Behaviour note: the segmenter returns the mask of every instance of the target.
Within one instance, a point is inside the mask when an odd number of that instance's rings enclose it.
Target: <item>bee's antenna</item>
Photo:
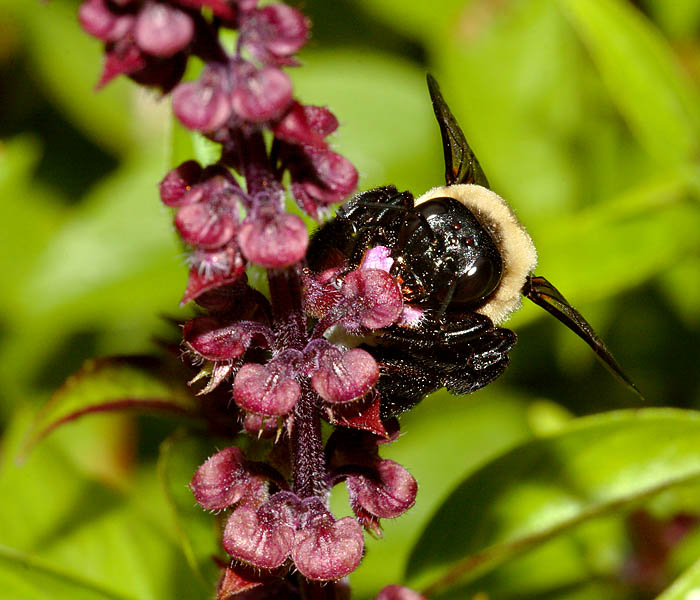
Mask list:
[[[617,379],[634,391],[640,398],[644,399],[638,388],[624,372],[604,343],[591,326],[577,310],[573,308],[558,290],[547,280],[543,277],[537,276],[528,276],[522,292],[524,296],[528,298],[551,314],[579,336],[593,349],[596,355],[602,363],[611,373]]]

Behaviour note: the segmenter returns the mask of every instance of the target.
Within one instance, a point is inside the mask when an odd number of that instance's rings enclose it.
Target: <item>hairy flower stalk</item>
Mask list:
[[[229,435],[246,434],[267,440],[267,460],[253,461],[234,445],[215,453],[196,472],[189,486],[203,509],[227,512],[222,544],[231,559],[223,562],[217,598],[347,598],[349,594],[344,578],[358,566],[363,554],[363,528],[380,536],[380,518],[395,518],[414,505],[416,482],[402,466],[380,457],[378,447],[399,435],[396,419],[381,419],[376,385],[380,369],[369,351],[331,342],[348,334],[362,336],[409,318],[397,281],[389,274],[390,264],[381,247],[369,252],[358,270],[333,268],[318,274],[306,268],[308,233],[303,220],[284,209],[288,192],[302,210],[317,222],[356,188],[357,172],[348,160],[330,149],[327,138],[339,125],[328,108],[301,104],[294,98],[291,81],[283,69],[299,65],[294,56],[309,38],[309,22],[299,11],[284,4],[257,5],[257,0],[84,0],[78,16],[85,31],[105,42],[105,60],[100,87],[119,74],[171,95],[174,114],[185,127],[221,144],[220,159],[210,166],[188,160],[166,175],[160,185],[161,200],[173,209],[175,228],[188,250],[190,271],[182,303],[197,302],[202,312],[183,325],[183,342],[187,358],[203,368],[195,380],[207,379],[199,395],[226,390],[235,403],[230,410],[241,424]],[[330,488],[345,482],[354,516],[336,518],[327,506]],[[245,269],[252,264],[268,269],[269,299],[249,285]],[[189,56],[197,56],[205,65],[197,81],[181,81]],[[407,589],[392,585],[379,595],[384,600],[420,597]],[[221,29],[237,30],[236,48],[230,55],[218,40]],[[336,428],[324,444],[324,419]],[[282,184],[289,173],[289,190]],[[211,428],[220,433],[221,422]]]

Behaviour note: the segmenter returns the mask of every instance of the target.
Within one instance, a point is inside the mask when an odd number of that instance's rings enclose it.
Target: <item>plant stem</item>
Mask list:
[[[293,465],[293,488],[295,493],[302,498],[314,496],[324,496],[327,492],[327,477],[322,437],[320,405],[318,396],[305,381],[302,385],[302,396],[295,406],[291,438],[291,445]]]

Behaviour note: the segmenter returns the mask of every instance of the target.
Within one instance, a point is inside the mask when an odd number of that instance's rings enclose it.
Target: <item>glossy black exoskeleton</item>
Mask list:
[[[355,196],[339,209],[336,217],[317,230],[312,237],[307,254],[308,267],[314,274],[341,267],[341,273],[359,268],[369,251],[381,246],[390,250],[391,271],[401,288],[408,317],[386,329],[376,330],[365,340],[380,365],[379,392],[384,417],[406,411],[430,393],[443,387],[456,394],[468,393],[487,385],[502,373],[509,363],[508,353],[517,339],[513,331],[495,326],[518,308],[523,295],[546,309],[586,341],[615,376],[637,391],[589,324],[546,279],[532,275],[537,261],[534,244],[505,201],[492,191],[483,172],[433,78],[428,75],[428,85],[443,141],[446,186],[435,188],[415,199],[409,191],[400,192],[393,186],[378,187]]]

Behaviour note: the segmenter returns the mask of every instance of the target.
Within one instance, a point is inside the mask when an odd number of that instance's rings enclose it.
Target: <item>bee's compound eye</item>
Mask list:
[[[417,207],[417,212],[421,214],[426,218],[429,218],[433,216],[449,213],[455,201],[450,198],[434,198],[423,203]]]
[[[502,272],[502,264],[500,257],[485,255],[478,256],[467,270],[457,281],[450,305],[461,305],[474,306],[487,297],[498,287]]]

